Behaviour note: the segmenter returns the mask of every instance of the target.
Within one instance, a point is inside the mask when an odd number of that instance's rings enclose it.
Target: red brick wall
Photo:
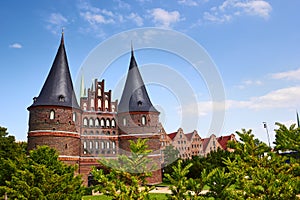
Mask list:
[[[79,156],[80,154],[80,138],[75,136],[67,136],[63,133],[58,133],[52,132],[54,133],[50,133],[47,135],[40,133],[40,137],[38,133],[34,133],[34,136],[30,136],[29,132],[28,139],[28,150],[30,150],[34,149],[38,146],[46,145],[57,150],[59,154],[60,155],[75,156]],[[56,136],[53,135],[58,135]]]
[[[29,108],[30,113],[29,120],[29,131],[42,130],[54,130],[61,131],[76,132],[80,132],[81,118],[81,111],[74,109],[66,107],[50,106],[35,106],[37,107],[33,107]],[[55,117],[54,119],[50,119],[50,113],[52,109],[55,113]],[[76,120],[74,123],[73,118],[73,112],[76,112]]]
[[[132,134],[151,133],[158,133],[159,129],[159,113],[153,112],[132,112],[130,113],[119,113],[117,118],[119,130],[119,134]],[[146,118],[146,124],[144,125],[143,126],[141,120],[144,115]],[[123,118],[126,118],[126,125],[124,126],[123,122]]]

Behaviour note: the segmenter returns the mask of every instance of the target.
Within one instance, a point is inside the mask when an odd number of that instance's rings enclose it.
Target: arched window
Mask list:
[[[100,122],[100,126],[103,127],[105,127],[105,120],[102,118]]]
[[[89,148],[92,149],[93,148],[93,144],[91,140],[89,143]]]
[[[85,102],[83,105],[83,110],[87,110],[87,104]]]
[[[111,123],[111,127],[114,128],[115,128],[116,125],[115,120],[116,119],[112,119]]]
[[[112,107],[112,112],[115,112],[115,105],[110,106]]]
[[[83,148],[86,149],[87,148],[87,144],[85,140],[83,143]]]
[[[114,131],[111,133],[114,135],[117,133]]]
[[[110,120],[108,119],[106,119],[106,127],[109,128],[110,126]]]
[[[100,123],[99,121],[100,121],[98,117],[95,121],[95,127],[99,127]]]
[[[83,134],[86,135],[87,135],[87,131],[84,131]]]
[[[99,131],[96,131],[96,135],[99,135]]]
[[[123,126],[126,126],[127,125],[127,121],[125,117],[123,119]]]
[[[141,121],[142,125],[146,125],[146,116],[142,116],[142,117]]]
[[[95,143],[95,149],[98,149],[99,148],[99,144],[97,140]]]
[[[112,147],[114,150],[116,146],[115,142],[112,142]]]
[[[77,118],[76,112],[73,112],[72,117],[73,121],[76,122],[76,118]]]
[[[83,124],[84,126],[88,126],[88,122],[87,118],[84,118],[83,120]]]
[[[107,131],[107,135],[110,135],[110,131]]]
[[[54,110],[51,110],[50,113],[49,117],[51,121],[52,120],[55,118],[55,114]]]
[[[110,142],[107,142],[106,147],[108,150],[110,147]]]
[[[94,121],[91,117],[89,120],[89,126],[92,127],[94,126]]]
[[[101,141],[101,148],[104,149],[105,149],[105,146],[103,141]]]
[[[94,135],[94,132],[92,131],[90,131],[90,135]]]

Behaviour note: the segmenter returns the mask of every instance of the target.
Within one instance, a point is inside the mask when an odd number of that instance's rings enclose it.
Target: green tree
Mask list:
[[[179,156],[179,151],[176,149],[175,149],[173,145],[168,145],[170,146],[166,146],[164,150],[162,150],[163,155],[164,159],[164,166],[167,166],[176,161],[179,157],[178,154]]]
[[[300,178],[291,172],[300,170],[298,163],[294,162],[288,164],[285,162],[286,158],[270,151],[270,148],[264,143],[254,138],[254,136],[251,132],[251,130],[247,131],[243,129],[242,132],[235,132],[239,135],[241,142],[230,145],[235,151],[235,160],[228,159],[224,161],[229,171],[228,175],[236,180],[234,184],[235,188],[234,192],[235,192],[245,199],[296,199],[297,191],[296,189],[299,184]]]
[[[275,123],[275,124],[280,127],[277,129],[275,129],[276,134],[276,138],[274,144],[276,145],[275,149],[284,151],[286,150],[290,150],[298,152],[298,156],[300,152],[300,128],[295,126],[297,125],[295,124],[292,125],[288,128],[284,125],[280,123]]]
[[[209,192],[205,194],[208,197],[212,197],[215,199],[221,200],[234,199],[242,199],[236,191],[235,193],[235,189],[234,185],[235,181],[233,174],[225,171],[225,168],[215,168],[207,175],[206,182],[207,186],[209,186]]]
[[[64,164],[64,163],[58,160],[58,155],[56,151],[46,146],[42,146],[34,150],[30,151],[28,158],[25,154],[20,155],[16,158],[16,162],[10,159],[6,160],[4,163],[12,169],[12,176],[11,180],[6,181],[6,186],[1,186],[0,189],[6,192],[10,199],[78,199],[82,199],[83,190],[81,177],[74,174],[76,167]]]
[[[21,142],[17,143],[14,136],[9,135],[6,128],[2,127],[0,127],[0,186],[6,186],[6,181],[10,181],[14,172],[14,169],[10,167],[8,162],[7,161],[9,160],[13,162],[17,162],[17,158],[21,155],[24,155],[26,152],[27,145],[25,142]],[[0,190],[0,196],[3,196],[5,192],[4,190]]]
[[[172,193],[172,194],[168,196],[169,199],[176,200],[181,200],[186,198],[187,194],[187,190],[188,182],[187,175],[189,171],[189,169],[192,165],[192,163],[189,164],[183,167],[182,162],[182,160],[178,160],[177,165],[173,166],[173,172],[170,174],[166,174],[164,175],[168,182],[170,182],[169,190],[170,189]]]
[[[201,176],[198,178],[192,179],[194,178],[189,178],[188,181],[188,195],[191,200],[204,199],[204,194],[200,193],[203,191],[205,185],[207,184],[208,180],[208,175],[206,169],[205,169],[201,172]]]
[[[92,173],[95,179],[99,184],[95,186],[95,191],[98,191],[106,195],[118,200],[128,200],[132,199],[136,200],[149,199],[149,191],[155,188],[147,186],[147,178],[152,176],[151,171],[155,170],[157,166],[152,163],[152,159],[149,159],[148,155],[152,152],[148,149],[147,140],[138,139],[136,142],[130,140],[130,145],[131,155],[119,155],[117,160],[99,160],[100,164],[109,167],[109,173],[106,175],[103,169],[97,170],[98,169],[93,169]]]

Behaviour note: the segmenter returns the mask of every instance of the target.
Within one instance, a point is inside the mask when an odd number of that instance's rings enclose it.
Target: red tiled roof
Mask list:
[[[188,140],[191,140],[192,136],[193,136],[194,132],[190,133],[184,135],[186,136]]]
[[[232,136],[230,135],[226,136],[222,136],[218,138],[217,139],[222,148],[225,150],[227,149],[227,145],[228,141],[230,141]]]
[[[177,132],[174,132],[166,135],[170,136],[168,137],[171,138],[173,141],[173,139],[177,134]]]
[[[203,149],[204,150],[205,150],[209,142],[210,138],[203,138],[202,140],[201,138]]]

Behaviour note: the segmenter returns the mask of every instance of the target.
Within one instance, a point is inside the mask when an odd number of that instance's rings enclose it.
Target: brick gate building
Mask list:
[[[84,183],[87,184],[89,174],[92,166],[99,166],[98,160],[101,158],[115,159],[118,154],[129,152],[129,140],[135,140],[138,138],[147,138],[149,148],[154,151],[148,156],[159,166],[157,171],[153,171],[153,176],[149,179],[149,183],[160,183],[162,179],[160,167],[160,162],[161,156],[160,152],[159,113],[154,107],[151,102],[137,65],[132,48],[131,55],[127,77],[122,96],[119,103],[111,99],[111,90],[105,92],[105,80],[99,81],[95,80],[91,88],[86,91],[81,93],[79,105],[76,98],[70,73],[68,63],[64,42],[64,37],[62,33],[61,41],[55,58],[47,78],[40,92],[39,96],[33,99],[33,104],[28,108],[29,114],[28,146],[28,150],[34,149],[40,145],[46,145],[57,150],[59,154],[59,159],[69,164],[77,164],[79,167],[78,171],[83,177]]]

